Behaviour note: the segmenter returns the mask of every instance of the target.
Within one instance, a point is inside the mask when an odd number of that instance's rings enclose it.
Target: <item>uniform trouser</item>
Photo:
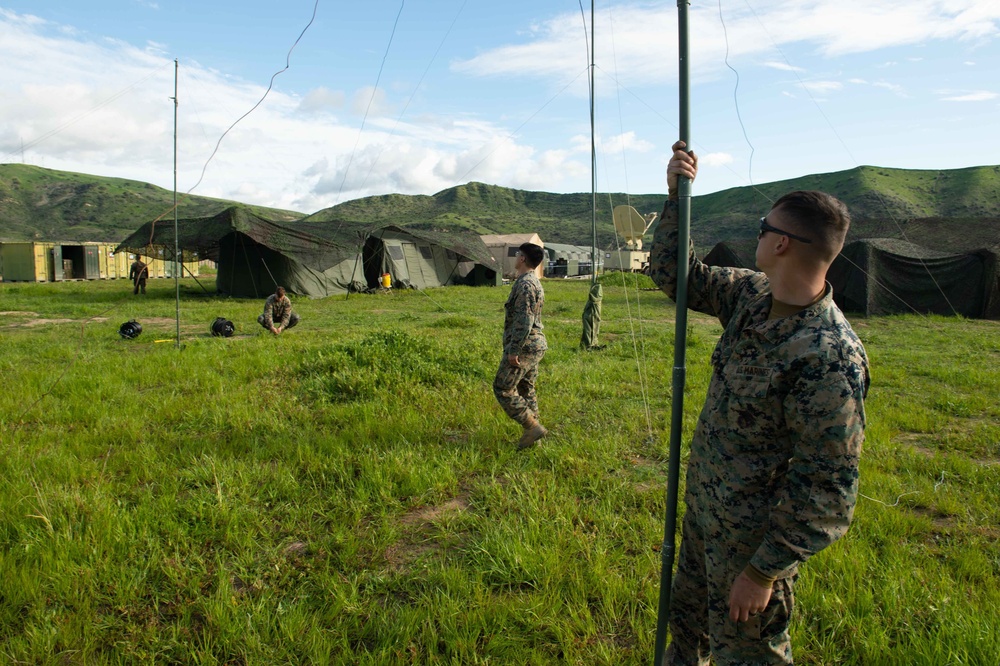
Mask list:
[[[134,281],[134,294],[139,294],[141,289],[141,293],[145,294],[146,290],[146,279],[140,279]]]
[[[532,418],[538,419],[538,407],[535,386],[538,374],[538,365],[544,355],[544,351],[533,354],[519,354],[519,366],[512,366],[505,354],[502,358],[493,383],[493,389],[497,400],[507,415],[523,426]]]
[[[770,664],[793,664],[788,630],[793,604],[793,586],[796,576],[780,579],[774,583],[771,598],[765,610],[743,622],[737,623],[729,618],[729,595],[733,581],[745,567],[752,554],[750,547],[756,541],[752,534],[735,534],[710,520],[708,529],[695,516],[690,509],[684,516],[678,566],[671,589],[670,625],[671,641],[663,662],[670,666],[707,666],[711,662],[718,666],[751,666]]]
[[[299,322],[301,318],[298,314],[293,312],[290,315],[288,324],[284,330],[287,330],[295,326]],[[270,330],[269,326],[266,324],[265,319],[263,314],[259,315],[257,320],[260,325],[266,329]]]

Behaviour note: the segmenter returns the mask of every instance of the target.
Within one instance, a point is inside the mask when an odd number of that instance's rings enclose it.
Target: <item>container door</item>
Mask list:
[[[54,245],[51,250],[50,253],[52,260],[50,275],[51,281],[62,281],[64,278],[64,274],[62,252],[62,245]]]
[[[85,279],[98,279],[100,276],[100,267],[99,248],[95,245],[84,246],[85,256]]]
[[[47,281],[48,276],[48,265],[47,248],[39,242],[33,245],[33,252],[34,280],[41,282]]]

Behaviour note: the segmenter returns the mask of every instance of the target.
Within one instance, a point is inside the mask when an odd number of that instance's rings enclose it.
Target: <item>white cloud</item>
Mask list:
[[[600,143],[598,147],[604,152],[617,155],[624,151],[638,152],[642,153],[652,151],[655,147],[651,142],[637,138],[636,132],[629,131],[622,134],[604,139]]]
[[[352,99],[351,106],[351,110],[355,115],[373,117],[386,115],[392,112],[392,107],[389,103],[385,91],[368,86],[355,92]]]
[[[905,89],[901,85],[885,82],[876,82],[871,85],[877,88],[881,88],[889,91],[901,97],[906,97],[907,95]]]
[[[303,96],[298,109],[304,113],[327,113],[337,111],[344,108],[346,94],[342,91],[331,90],[324,87],[320,87],[311,90]]]
[[[762,66],[781,71],[804,72],[804,68],[793,66],[785,62],[770,61],[766,61],[762,63]]]
[[[368,87],[349,95],[320,86],[299,97],[275,90],[223,137],[224,132],[259,101],[266,88],[192,63],[180,65],[178,186],[183,193],[198,185],[192,193],[309,212],[352,198],[386,192],[429,194],[473,179],[516,187],[559,191],[589,174],[589,163],[564,150],[541,150],[511,139],[511,128],[470,118],[435,116],[427,113],[398,122],[385,91]],[[62,27],[34,17],[0,10],[0,59],[19,66],[0,69],[0,85],[6,92],[0,111],[0,161],[21,160],[23,141],[25,162],[50,168],[135,179],[172,187],[173,107],[173,60],[162,56],[162,48],[140,49],[118,41],[65,38]],[[649,145],[629,133],[614,139],[631,151],[647,150]],[[359,114],[347,122],[333,115],[348,110]],[[368,109],[365,131],[359,134],[359,117]]]
[[[963,102],[976,102],[993,100],[999,98],[1000,94],[989,91],[975,91],[963,94],[949,94],[949,96],[942,97],[942,101]]]
[[[734,162],[734,157],[730,154],[722,152],[714,152],[699,157],[699,164],[702,166],[713,167],[724,166]]]
[[[801,86],[814,95],[825,95],[829,93],[841,90],[844,87],[842,83],[834,81],[802,81]]]
[[[775,47],[805,43],[825,57],[872,52],[888,47],[923,44],[939,40],[980,40],[1000,36],[1000,3],[988,3],[977,0],[883,0],[830,2],[826,0],[778,0],[754,12],[737,4],[726,7],[724,32],[715,5],[690,8],[690,32],[698,38],[691,41],[693,73],[702,77],[717,77],[725,68],[726,53],[730,63],[756,58],[762,66],[798,72],[798,67],[774,60]],[[606,13],[598,14],[598,33],[614,37],[597,41],[597,63],[617,63],[618,78],[628,85],[633,81],[658,82],[674,79],[676,67],[676,8],[669,4],[629,4],[616,8],[612,29]],[[539,24],[521,43],[492,48],[474,57],[453,64],[454,70],[473,75],[547,78],[559,83],[569,81],[588,64],[580,43],[581,23],[579,14],[571,11]],[[882,67],[896,66],[891,60]]]

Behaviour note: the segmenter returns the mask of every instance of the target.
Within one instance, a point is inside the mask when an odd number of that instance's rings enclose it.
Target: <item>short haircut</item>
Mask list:
[[[525,243],[519,246],[519,249],[525,259],[526,264],[533,269],[537,267],[543,260],[545,255],[544,250],[541,246],[531,243]]]
[[[831,263],[840,252],[844,244],[850,225],[850,215],[844,203],[829,194],[817,191],[793,191],[779,198],[773,205],[771,210],[780,209],[782,215],[791,221],[795,227],[794,232],[812,240],[812,244],[801,244],[803,253],[825,263]]]
[[[279,298],[281,298],[285,296],[285,290],[283,286],[277,286],[275,291],[275,295]]]

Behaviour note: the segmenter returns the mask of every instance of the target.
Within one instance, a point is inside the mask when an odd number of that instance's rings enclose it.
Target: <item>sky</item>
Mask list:
[[[472,181],[534,191],[591,192],[591,138],[589,80],[590,3],[526,0],[485,3],[474,0],[239,0],[0,0],[0,162],[139,180],[174,188],[174,117],[177,113],[177,191],[311,213],[357,197],[390,193],[429,194]],[[720,0],[690,5],[691,138],[701,166],[694,195],[865,165],[915,169],[947,169],[1000,163],[1000,3],[996,0]],[[599,1],[595,5],[594,101],[598,191],[634,194],[663,193],[670,147],[678,133],[677,3]]]

